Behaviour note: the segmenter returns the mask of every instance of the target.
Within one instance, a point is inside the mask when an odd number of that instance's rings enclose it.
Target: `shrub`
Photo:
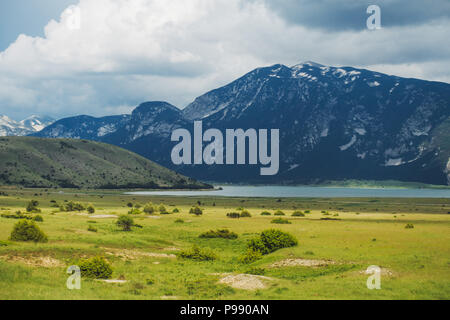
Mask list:
[[[60,211],[73,212],[77,211],[79,212],[83,211],[86,209],[84,205],[80,203],[71,201],[64,205],[63,208],[63,209],[65,209]]]
[[[180,210],[178,208],[174,208],[172,212],[175,213],[180,213]]]
[[[118,219],[116,223],[123,231],[131,231],[131,227],[134,226],[134,220],[130,217],[126,215],[121,215]]]
[[[175,223],[184,223],[184,220],[182,219],[179,219],[175,220]]]
[[[415,228],[413,224],[407,224],[405,227],[405,229],[414,229]]]
[[[89,214],[93,214],[95,213],[95,209],[93,205],[91,204],[89,204],[86,209]]]
[[[196,215],[197,216],[203,215],[203,210],[198,206],[193,207],[191,208],[189,213],[192,214]]]
[[[134,206],[132,202],[128,202],[127,205],[127,207],[132,208]]]
[[[211,261],[217,259],[217,256],[212,250],[204,248],[203,249],[195,245],[191,249],[182,251],[179,253],[179,257],[185,259],[189,259],[199,261]]]
[[[220,229],[216,231],[211,230],[207,232],[203,233],[198,237],[202,238],[214,238],[233,239],[237,239],[238,237],[238,235],[237,234],[226,229]]]
[[[35,200],[31,200],[28,204],[26,208],[26,211],[29,213],[40,213],[41,211],[41,210],[37,208],[39,204],[39,202]]]
[[[25,242],[30,241],[44,243],[48,242],[48,239],[44,232],[36,225],[34,221],[20,220],[22,221],[17,222],[14,227],[11,233],[10,240],[15,241],[21,241]]]
[[[267,211],[265,211],[261,213],[261,216],[271,216],[271,213]]]
[[[156,211],[155,207],[154,207],[153,203],[150,202],[145,205],[143,210],[145,214],[149,214],[150,215],[155,213]]]
[[[135,208],[133,208],[127,213],[130,215],[138,215],[142,213],[139,209]]]
[[[91,225],[90,224],[87,230],[90,232],[97,232],[98,231],[97,228],[96,228]]]
[[[252,217],[249,211],[247,210],[243,210],[240,215],[241,218],[248,218]]]
[[[262,276],[265,275],[266,271],[265,269],[256,267],[254,267],[250,268],[250,269],[246,271],[246,274],[254,275],[258,275]]]
[[[256,251],[249,249],[248,249],[245,254],[239,257],[238,260],[241,263],[245,264],[249,264],[254,262],[262,258],[262,254],[260,251]]]
[[[85,259],[78,262],[78,266],[80,267],[82,277],[93,279],[110,279],[113,272],[112,268],[108,262],[102,257],[94,257],[89,259]]]
[[[273,214],[276,216],[285,216],[285,213],[283,211],[279,210],[278,210]]]
[[[307,214],[311,214],[311,211],[309,210],[305,210],[304,213]]]
[[[241,217],[240,213],[232,212],[233,213],[229,213],[228,212],[227,217],[234,219],[239,219]]]
[[[33,221],[38,222],[44,222],[44,220],[42,216],[41,215],[37,215],[33,217]]]
[[[294,217],[305,217],[305,214],[303,212],[299,211],[295,211],[292,215]]]
[[[163,204],[161,204],[158,210],[159,210],[160,214],[165,215],[170,214],[169,210],[168,212],[166,208]]]
[[[270,222],[273,224],[292,224],[289,220],[281,218],[278,218],[273,220]]]
[[[284,248],[292,247],[298,245],[298,240],[290,234],[279,230],[272,229],[262,232],[259,238],[253,239],[248,243],[248,249],[259,252],[264,255],[269,254],[278,250]]]
[[[21,219],[32,220],[33,218],[31,216],[23,214],[21,211],[17,211],[16,213],[12,215],[13,214],[2,214],[1,216],[2,218],[11,219]]]

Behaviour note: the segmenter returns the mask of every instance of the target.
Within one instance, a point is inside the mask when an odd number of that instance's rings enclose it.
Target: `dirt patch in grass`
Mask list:
[[[179,300],[179,297],[175,296],[161,296],[161,299],[164,300]]]
[[[267,282],[273,280],[272,278],[261,276],[245,274],[239,274],[237,275],[229,275],[221,279],[218,283],[225,284],[236,289],[249,290],[267,289]]]
[[[384,276],[391,277],[395,275],[395,272],[390,269],[382,267],[381,268],[381,276]],[[375,274],[372,272],[368,272],[367,270],[363,270],[358,273],[366,275],[371,275]]]
[[[105,219],[114,218],[118,218],[118,216],[116,215],[89,215],[90,218],[97,219]]]
[[[125,284],[129,281],[125,280],[121,280],[115,279],[117,280],[97,280],[95,281],[103,282],[109,284]]]
[[[118,249],[104,248],[106,254],[108,255],[112,255],[120,258],[124,260],[134,260],[146,257],[163,258],[175,259],[177,255],[161,253],[144,252],[136,250],[120,249]]]
[[[303,259],[297,258],[299,259],[288,259],[277,262],[269,266],[272,268],[293,267],[299,266],[304,267],[325,267],[327,266],[336,264],[337,263],[331,260],[317,260]]]
[[[13,263],[19,263],[35,267],[43,267],[50,268],[61,267],[65,265],[60,261],[51,257],[45,256],[44,257],[40,256],[31,256],[27,257],[15,256],[8,256],[4,255],[6,256],[0,256],[0,259]]]

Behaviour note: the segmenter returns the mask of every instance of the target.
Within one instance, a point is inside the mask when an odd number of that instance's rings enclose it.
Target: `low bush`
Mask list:
[[[124,231],[131,231],[131,229],[134,225],[134,220],[130,217],[126,215],[121,215],[118,219],[116,223],[116,225],[122,229]]]
[[[285,216],[285,213],[283,211],[279,210],[278,210],[273,214],[276,216]]]
[[[39,202],[35,200],[31,200],[28,204],[26,208],[26,211],[29,213],[40,213],[41,211],[41,210],[37,208],[39,204]]]
[[[241,214],[240,212],[240,217],[243,218],[248,218],[252,217],[249,211],[247,210],[242,210]]]
[[[34,221],[22,220],[15,224],[11,233],[10,240],[14,241],[18,241],[27,242],[32,241],[36,243],[44,243],[48,242],[48,239],[44,232],[36,225]]]
[[[261,216],[271,216],[271,213],[267,211],[265,211],[261,213]]]
[[[19,219],[32,220],[33,218],[32,216],[23,214],[21,211],[18,211],[14,214],[2,214],[1,217],[7,219]]]
[[[153,203],[150,202],[145,205],[143,210],[145,214],[152,215],[150,214],[155,214],[156,210],[153,204]]]
[[[161,204],[158,209],[160,214],[165,215],[170,214],[170,212],[168,212],[167,208],[162,204]]]
[[[98,232],[97,228],[93,227],[95,226],[89,225],[88,229],[86,229],[90,232],[96,232],[94,233]]]
[[[128,214],[131,215],[140,215],[142,213],[139,209],[135,208],[132,208],[129,212],[128,210]]]
[[[88,259],[84,259],[78,262],[78,266],[80,267],[82,277],[93,279],[110,279],[112,275],[113,270],[110,264],[102,257],[95,257]]]
[[[178,208],[174,208],[172,212],[173,213],[180,213],[180,210]]]
[[[44,222],[44,220],[42,216],[41,215],[37,215],[33,217],[33,221],[38,222]]]
[[[301,211],[296,211],[291,215],[294,217],[305,217],[305,214]]]
[[[407,224],[405,227],[405,229],[414,229],[415,228],[413,224]]]
[[[309,210],[305,210],[304,213],[307,214],[311,214],[311,211]]]
[[[296,238],[290,234],[279,230],[271,229],[262,232],[259,238],[256,238],[249,241],[248,245],[248,249],[250,250],[259,252],[264,255],[269,254],[283,248],[293,247],[299,244]]]
[[[252,275],[258,275],[262,276],[265,275],[266,271],[265,269],[257,267],[253,267],[251,268],[244,273]]]
[[[179,224],[184,223],[184,220],[182,219],[178,219],[174,221],[176,222],[174,223],[181,223]]]
[[[91,204],[89,204],[86,209],[89,214],[93,214],[95,213],[95,209],[93,205]]]
[[[77,211],[80,212],[86,210],[86,207],[82,204],[78,202],[76,202],[70,201],[60,207],[61,211],[69,212],[73,212]]]
[[[192,207],[189,212],[191,214],[193,214],[197,216],[203,215],[203,210],[198,206],[194,206],[196,207]]]
[[[273,224],[292,224],[289,220],[281,218],[278,218],[273,220],[270,222]]]
[[[240,213],[234,212],[230,213],[228,213],[227,216],[229,218],[235,219],[239,219],[241,217]]]
[[[203,238],[214,238],[233,239],[237,239],[238,237],[238,235],[237,234],[226,229],[220,229],[216,231],[212,230],[211,230],[207,232],[203,233],[198,237]]]
[[[211,261],[217,259],[217,255],[210,249],[205,248],[201,248],[195,245],[191,249],[182,251],[178,254],[179,257],[183,259],[187,259],[199,261]]]

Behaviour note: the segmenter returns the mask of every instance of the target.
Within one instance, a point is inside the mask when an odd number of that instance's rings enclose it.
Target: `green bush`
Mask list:
[[[79,212],[86,210],[85,206],[83,204],[76,202],[71,201],[62,206],[63,207],[61,211],[72,212],[78,211]]]
[[[184,220],[182,219],[178,219],[174,221],[176,222],[174,223],[181,223],[179,224],[184,223]]]
[[[132,208],[129,212],[128,210],[128,214],[131,215],[140,215],[142,213],[139,209],[135,208]]]
[[[279,210],[278,210],[273,214],[276,216],[285,216],[285,213],[283,211]]]
[[[307,214],[311,214],[311,211],[309,210],[305,210],[304,213]]]
[[[146,214],[150,215],[155,213],[156,211],[155,207],[154,207],[153,203],[150,202],[145,205],[143,210],[145,214]]]
[[[2,218],[11,219],[21,219],[32,220],[33,218],[32,216],[26,215],[21,212],[22,211],[18,211],[14,214],[2,214],[1,216]]]
[[[167,211],[167,210],[165,206],[162,204],[161,204],[158,209],[159,213],[163,215],[171,214]]]
[[[203,233],[198,237],[202,238],[214,238],[233,239],[237,239],[238,237],[238,235],[237,234],[226,229],[220,229],[216,231],[211,230],[207,232]]]
[[[292,224],[289,220],[281,218],[278,218],[273,220],[270,222],[273,224]]]
[[[278,250],[284,248],[292,247],[298,245],[297,239],[290,234],[279,230],[271,229],[265,231],[261,233],[260,237],[250,240],[248,244],[248,249],[259,252],[264,255],[269,254]]]
[[[172,212],[175,213],[180,213],[180,210],[178,208],[174,208]]]
[[[88,229],[86,229],[90,232],[96,232],[94,233],[98,232],[97,228],[93,227],[95,226],[89,225]]]
[[[112,268],[108,262],[102,257],[95,257],[88,259],[84,259],[79,261],[78,265],[80,268],[82,277],[93,279],[110,279],[113,272]]]
[[[10,240],[15,241],[21,241],[25,242],[32,241],[38,243],[44,243],[48,242],[48,239],[44,232],[36,225],[34,221],[21,220],[15,224],[13,229],[11,233]]]
[[[241,263],[245,264],[249,264],[254,262],[262,258],[262,253],[258,251],[253,251],[255,250],[248,249],[245,254],[239,257],[238,260]]]
[[[415,228],[413,224],[407,224],[405,227],[405,229],[414,229]]]
[[[182,251],[178,254],[180,258],[185,259],[195,260],[198,261],[211,261],[217,259],[217,256],[211,249],[201,248],[195,245],[191,249]]]
[[[253,267],[251,268],[244,273],[252,275],[258,275],[262,276],[265,275],[266,271],[265,269],[257,267]]]
[[[265,211],[261,213],[261,216],[271,216],[271,213],[267,211]]]
[[[41,215],[37,215],[33,217],[33,221],[38,222],[44,222],[44,220],[42,216]]]
[[[189,212],[191,214],[193,214],[197,216],[203,215],[203,210],[198,206],[194,206],[196,207],[192,207]]]
[[[93,214],[95,213],[95,209],[93,205],[91,204],[89,204],[86,209],[89,214]]]
[[[240,215],[241,218],[248,218],[252,217],[249,211],[247,210],[242,210],[241,214]]]
[[[126,215],[121,215],[118,219],[116,223],[123,231],[131,231],[131,227],[134,226],[134,220],[130,217]]]
[[[295,211],[292,215],[294,217],[305,217],[305,214],[303,212],[299,211]]]
[[[39,204],[39,202],[35,200],[31,200],[28,204],[26,208],[26,211],[29,213],[40,213],[41,211],[41,210],[37,208]]]
[[[235,219],[239,219],[241,217],[240,213],[232,212],[233,213],[228,213],[227,216],[229,218]]]

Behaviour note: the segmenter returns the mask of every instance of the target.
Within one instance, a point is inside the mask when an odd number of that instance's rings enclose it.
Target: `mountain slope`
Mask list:
[[[46,139],[26,137],[2,137],[0,141],[0,185],[19,185],[29,187],[59,187],[82,188],[199,188],[208,188],[208,186],[177,174],[129,151],[107,144],[82,140],[56,139]]]
[[[111,143],[133,151],[168,167],[190,176],[211,181],[281,183],[304,183],[347,179],[392,180],[413,181],[434,184],[447,184],[450,167],[448,136],[440,128],[450,119],[450,84],[413,79],[408,79],[350,67],[338,68],[308,62],[291,67],[277,65],[256,69],[227,85],[200,96],[182,111],[167,103],[157,102],[142,104],[112,132],[103,136],[86,134],[95,125],[67,119],[55,123],[38,134],[44,137],[63,136],[70,131],[70,137],[79,137]],[[260,166],[187,166],[175,167],[171,161],[171,150],[170,133],[180,127],[192,130],[194,120],[203,120],[204,131],[209,128],[228,129],[280,129],[280,173],[276,176],[262,178],[259,174]],[[54,131],[61,123],[74,121],[63,133]]]
[[[6,116],[0,116],[0,136],[22,136],[29,135],[35,132],[37,132],[43,129],[49,125],[54,122],[54,119],[47,117],[32,116],[19,122],[15,121],[11,119]]]

